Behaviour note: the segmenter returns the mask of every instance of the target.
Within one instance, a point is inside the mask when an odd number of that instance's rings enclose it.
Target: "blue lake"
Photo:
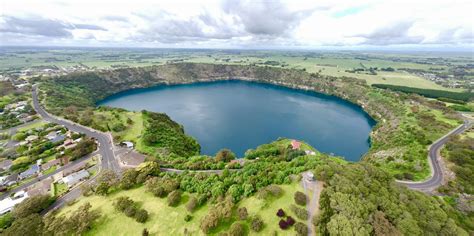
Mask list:
[[[272,85],[240,81],[220,81],[222,82],[198,83],[186,85],[160,86],[144,89],[135,89],[113,95],[98,103],[100,105],[124,108],[128,110],[139,111],[144,110],[166,113],[174,120],[183,125],[187,134],[196,138],[201,146],[202,154],[213,155],[222,148],[229,148],[241,157],[247,150],[283,137],[301,140],[306,142],[322,152],[342,156],[351,161],[357,161],[366,153],[370,146],[369,134],[375,122],[359,107],[339,98],[318,93],[301,91]]]

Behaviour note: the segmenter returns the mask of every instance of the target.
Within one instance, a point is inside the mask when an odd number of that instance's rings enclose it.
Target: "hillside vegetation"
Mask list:
[[[237,79],[269,83],[278,85],[315,91],[337,96],[359,105],[375,119],[378,123],[371,134],[372,147],[364,159],[377,165],[387,170],[398,178],[419,180],[429,176],[429,170],[426,147],[432,142],[446,133],[454,127],[451,121],[456,123],[460,120],[453,111],[442,103],[430,102],[417,95],[409,95],[372,88],[361,80],[344,77],[323,76],[316,73],[308,73],[303,70],[256,66],[205,64],[181,63],[138,68],[130,68],[96,72],[77,73],[50,79],[44,79],[41,88],[43,92],[43,100],[48,110],[56,114],[71,114],[64,109],[84,111],[94,107],[96,102],[108,96],[128,89],[148,87],[155,85],[176,84],[222,80]]]

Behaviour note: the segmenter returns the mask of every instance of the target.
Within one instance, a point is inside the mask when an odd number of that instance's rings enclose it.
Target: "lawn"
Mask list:
[[[38,120],[33,123],[26,126],[24,126],[18,129],[18,131],[22,132],[25,131],[32,129],[35,129],[43,126],[49,122],[47,122],[42,120]]]
[[[146,192],[144,187],[140,187],[132,190],[118,192],[107,197],[101,196],[80,197],[79,201],[68,207],[62,209],[60,214],[67,214],[80,206],[86,202],[90,202],[93,208],[101,210],[102,218],[94,226],[92,231],[88,232],[87,235],[141,235],[144,228],[148,229],[151,235],[183,235],[186,228],[189,235],[203,235],[199,227],[200,220],[207,212],[207,206],[202,207],[192,214],[194,218],[189,222],[185,222],[184,218],[188,213],[183,202],[177,207],[168,207],[165,197],[163,199],[155,197],[150,193]],[[113,200],[120,196],[127,196],[140,204],[140,207],[148,211],[150,216],[147,222],[143,224],[137,222],[133,219],[126,216],[122,213],[115,210],[112,205]],[[189,197],[184,197],[185,201]]]
[[[66,184],[62,183],[61,184],[57,183],[54,183],[54,192],[53,190],[54,196],[59,196],[66,192],[67,192],[68,188]]]
[[[280,185],[284,191],[283,196],[277,199],[263,200],[259,199],[255,196],[245,199],[240,203],[240,207],[246,207],[250,215],[256,214],[260,215],[265,223],[264,229],[261,232],[257,233],[250,231],[250,235],[274,235],[274,232],[276,232],[280,235],[295,235],[296,233],[292,227],[284,231],[280,230],[278,223],[280,219],[276,214],[277,210],[281,208],[288,214],[286,215],[290,215],[297,221],[301,221],[292,213],[290,209],[290,205],[294,203],[294,193],[297,191],[304,191],[298,181],[298,183],[294,183],[290,185]]]

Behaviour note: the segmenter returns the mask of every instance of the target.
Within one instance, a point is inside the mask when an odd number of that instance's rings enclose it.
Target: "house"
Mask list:
[[[128,141],[124,141],[120,143],[120,146],[125,147],[131,149],[135,148],[134,147],[134,144],[132,142]]]
[[[50,132],[45,136],[47,139],[51,141],[52,140],[56,138],[58,134],[57,133],[56,131],[52,131]]]
[[[27,137],[26,137],[25,141],[27,141],[29,143],[34,141],[38,139],[39,137],[35,135],[31,135]]]
[[[1,162],[0,163],[0,170],[2,171],[9,170],[12,165],[13,161],[9,159],[7,159]]]
[[[35,165],[32,165],[29,169],[25,171],[20,173],[19,176],[20,181],[21,179],[25,179],[34,175],[38,173],[40,169],[38,164],[33,164]]]
[[[316,155],[316,152],[308,150],[305,150],[305,154],[308,155]]]
[[[3,181],[1,183],[2,186],[11,186],[17,183],[18,179],[18,174],[15,173],[15,174],[10,175],[3,179]]]
[[[51,184],[53,183],[53,179],[51,178],[47,178],[43,180],[42,181],[35,184],[32,187],[28,188],[27,192],[28,196],[45,195],[50,193],[51,189]]]
[[[62,182],[66,184],[69,188],[73,186],[83,180],[88,178],[90,174],[89,173],[87,170],[82,170],[78,172],[77,172],[62,178]]]
[[[14,206],[22,202],[27,198],[28,198],[28,193],[27,193],[24,191],[20,191],[16,193],[11,197],[9,197],[1,201],[0,202],[0,215],[2,215],[12,210]]]
[[[301,142],[300,142],[296,140],[292,140],[291,143],[292,148],[293,150],[297,150],[300,149],[301,145]]]
[[[65,140],[65,136],[63,135],[57,135],[56,137],[50,140],[52,143],[56,143],[63,142]]]
[[[41,169],[44,170],[46,170],[54,166],[59,165],[61,164],[61,160],[59,159],[55,159],[50,161],[49,161],[41,165]]]
[[[86,161],[82,161],[82,162],[75,164],[72,166],[63,170],[63,176],[66,176],[73,173],[83,169],[86,167],[87,163]],[[67,163],[63,164],[66,165],[66,164]]]

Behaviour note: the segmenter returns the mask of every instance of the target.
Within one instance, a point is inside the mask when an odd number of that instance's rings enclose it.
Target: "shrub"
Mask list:
[[[148,232],[147,228],[144,228],[142,232],[142,236],[149,236],[149,230]]]
[[[188,214],[187,214],[184,219],[187,223],[188,222],[192,220],[193,216]]]
[[[308,211],[302,208],[297,207],[296,205],[292,204],[290,207],[291,211],[301,220],[307,220],[309,216]]]
[[[284,217],[286,215],[283,209],[280,209],[278,210],[276,215],[279,217]]]
[[[260,216],[257,215],[253,217],[252,216],[250,228],[254,231],[256,232],[260,232],[263,228],[264,227],[264,223]]]
[[[198,199],[197,201],[196,197],[192,197],[187,203],[186,205],[186,209],[190,212],[193,212],[198,206]]]
[[[303,193],[299,191],[298,191],[296,192],[295,192],[294,196],[294,200],[296,204],[303,206],[305,206],[307,202],[307,196]]]
[[[246,208],[244,207],[240,208],[238,208],[238,215],[240,220],[246,220],[248,216],[248,212]]]
[[[169,206],[176,206],[180,203],[181,199],[181,191],[177,190],[175,190],[169,194],[167,201]]]
[[[296,231],[298,236],[307,236],[308,234],[308,226],[305,224],[301,222],[297,222],[295,225],[295,231]]]
[[[135,217],[135,216],[137,212],[136,207],[132,205],[128,206],[124,211],[125,215],[129,217]]]
[[[262,199],[267,199],[270,197],[274,197],[278,198],[282,196],[283,195],[283,191],[282,188],[276,185],[270,185],[266,187],[259,190],[257,194],[257,198]]]
[[[216,155],[215,160],[218,162],[228,162],[235,159],[236,157],[234,153],[228,149],[221,149]]]
[[[293,226],[295,224],[295,220],[290,216],[288,216],[286,222],[289,226]]]
[[[122,197],[118,197],[114,203],[114,208],[119,211],[123,212],[129,207],[134,205],[135,204],[133,200],[132,200],[128,197],[124,197],[124,196]]]
[[[137,222],[142,223],[146,222],[148,218],[148,216],[149,216],[147,211],[143,209],[138,209],[140,210],[137,210],[134,216],[134,218],[135,218]]]
[[[229,230],[229,236],[244,236],[245,234],[245,228],[242,223],[238,222],[234,222],[231,226]]]
[[[287,229],[289,226],[285,220],[281,219],[279,222],[279,227],[283,230]]]

